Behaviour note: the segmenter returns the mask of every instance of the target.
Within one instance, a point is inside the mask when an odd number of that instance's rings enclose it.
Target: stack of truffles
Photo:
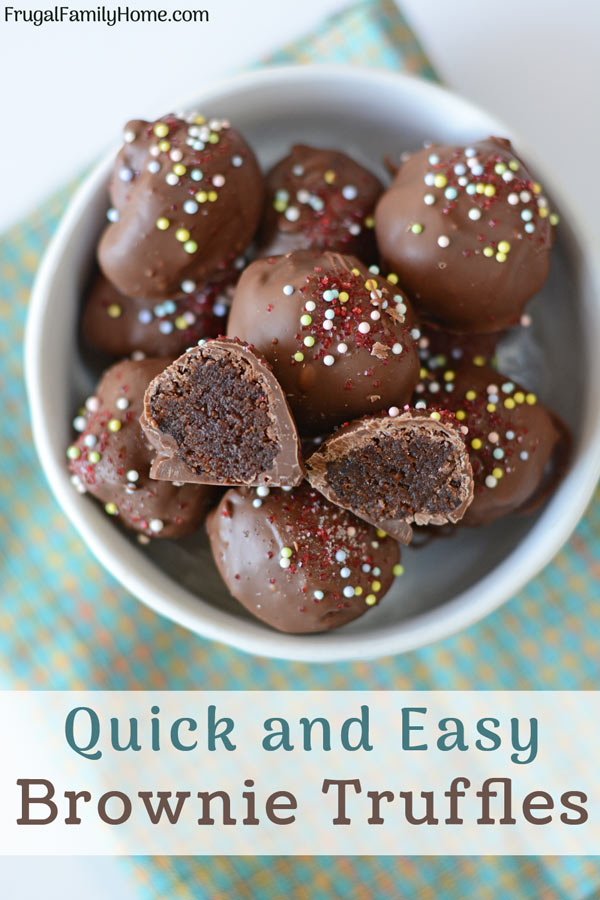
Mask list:
[[[493,351],[503,332],[521,322],[525,305],[547,279],[556,217],[537,182],[506,140],[492,137],[469,146],[432,145],[405,156],[387,190],[366,168],[340,151],[297,145],[264,178],[250,146],[228,122],[195,114],[128,123],[110,185],[111,206],[98,249],[99,272],[94,275],[81,312],[81,347],[91,365],[115,360],[73,422],[78,435],[67,451],[74,486],[101,501],[107,514],[139,533],[139,540],[182,537],[205,523],[215,562],[230,593],[254,615],[281,631],[306,633],[342,626],[379,603],[401,572],[399,544],[408,544],[416,531],[484,525],[506,515],[533,509],[556,484],[564,429],[531,391],[496,370]]]

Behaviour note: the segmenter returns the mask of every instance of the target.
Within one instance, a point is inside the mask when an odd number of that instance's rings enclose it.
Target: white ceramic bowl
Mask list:
[[[207,88],[180,108],[201,108],[211,115],[228,116],[248,138],[265,167],[284,154],[294,141],[341,148],[381,172],[383,155],[417,147],[426,139],[466,143],[492,133],[511,137],[563,214],[550,279],[541,294],[530,303],[535,325],[507,343],[501,354],[505,373],[523,380],[566,419],[575,436],[573,464],[562,484],[538,516],[505,520],[485,528],[459,531],[452,537],[403,554],[406,572],[380,606],[342,629],[311,637],[279,634],[251,617],[228,596],[217,577],[204,538],[191,538],[181,543],[155,541],[149,551],[124,534],[91,498],[78,495],[70,484],[65,457],[73,412],[94,383],[76,354],[76,324],[82,286],[88,274],[107,205],[107,185],[114,149],[94,170],[76,193],[43,260],[33,292],[26,337],[26,372],[35,441],[49,483],[63,509],[97,558],[128,590],[152,608],[198,634],[259,655],[323,662],[380,656],[408,651],[466,627],[504,602],[549,561],[570,534],[584,510],[600,473],[600,278],[576,211],[560,193],[560,172],[553,181],[534,153],[513,137],[503,124],[449,91],[415,79],[391,73],[335,66],[314,66],[259,70]],[[524,349],[529,361],[524,370]]]

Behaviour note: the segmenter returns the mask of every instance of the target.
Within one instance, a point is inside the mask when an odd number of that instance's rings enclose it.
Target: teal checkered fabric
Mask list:
[[[0,428],[2,514],[0,518],[1,603],[0,608],[0,687],[27,689],[405,689],[592,689],[600,685],[600,495],[595,499],[570,542],[537,578],[497,612],[459,635],[407,655],[370,662],[312,665],[258,659],[204,640],[163,619],[128,595],[96,562],[59,509],[44,480],[32,445],[23,380],[22,343],[29,291],[40,257],[74,188],[71,184],[0,239],[0,378],[4,408]],[[598,864],[591,859],[349,858],[249,858],[124,860],[140,900],[203,900],[337,897],[438,899],[591,898],[600,880]],[[435,79],[435,72],[393,2],[361,2],[325,22],[317,31],[274,55],[269,63],[325,61],[383,66]]]

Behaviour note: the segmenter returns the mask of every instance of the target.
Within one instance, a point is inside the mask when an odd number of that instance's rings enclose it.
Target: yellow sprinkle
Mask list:
[[[486,410],[491,413],[495,412],[497,407],[496,408],[496,404],[492,403],[488,403],[486,406]]]
[[[171,146],[170,142],[167,140],[162,140],[158,142],[158,147],[161,152],[166,152],[170,150]]]
[[[502,469],[498,468],[494,468],[492,471],[492,475],[497,479],[501,479],[502,478],[504,473]]]
[[[476,366],[481,367],[485,365],[485,359],[484,357],[479,355],[480,356],[475,356],[473,359],[473,364]]]
[[[179,330],[184,330],[189,326],[186,320],[183,316],[179,316],[174,320],[175,327]]]
[[[413,223],[410,228],[410,230],[412,233],[417,235],[422,233],[423,229],[423,225],[419,223]]]
[[[474,438],[471,442],[471,447],[475,450],[481,449],[482,445],[482,441],[478,438]]]
[[[294,360],[298,362],[302,362],[304,359],[304,355],[302,352],[298,351],[293,355]]]
[[[504,400],[504,404],[505,408],[511,410],[515,408],[516,404],[514,400],[514,399],[509,397]]]
[[[122,313],[121,307],[117,304],[110,304],[107,309],[107,312],[110,318],[119,318]]]
[[[443,174],[437,173],[434,177],[433,183],[436,188],[444,188],[447,184],[447,178]]]
[[[184,228],[179,228],[176,232],[175,236],[178,241],[182,242],[182,243],[186,241],[190,238],[190,234],[188,230]]]
[[[394,273],[390,273],[387,277],[388,281],[393,284],[397,284],[399,279],[398,280],[398,275]]]
[[[170,227],[170,222],[168,218],[164,217],[159,217],[156,221],[156,227],[160,230],[166,230]]]
[[[420,378],[422,379],[426,378],[428,374],[428,370],[426,368],[422,367],[421,367],[419,375]]]
[[[403,565],[399,564],[395,564],[393,568],[393,575],[397,577],[402,575],[404,573],[404,569]]]
[[[114,418],[108,421],[108,428],[111,432],[115,433],[121,430],[122,424],[120,420]]]
[[[371,583],[371,587],[372,591],[377,592],[381,590],[381,582],[377,580],[375,580]]]
[[[367,216],[364,221],[365,226],[370,229],[374,228],[375,222],[373,216]]]
[[[454,380],[455,376],[455,372],[451,370],[447,370],[444,374],[444,377],[443,375],[445,381],[450,382]]]
[[[211,144],[216,144],[218,143],[220,139],[218,134],[214,132],[210,134],[209,139],[208,139]]]
[[[535,182],[532,187],[533,193],[538,194],[541,192],[542,188],[541,189],[541,185],[539,182]]]
[[[212,190],[208,192],[208,198],[209,202],[215,202],[218,198],[218,192]]]
[[[462,410],[457,410],[456,414],[455,412],[456,417],[459,421],[463,421],[466,417],[466,413],[465,411],[461,409]]]
[[[510,251],[511,247],[510,243],[507,241],[500,241],[498,244],[498,250],[502,253],[506,254]]]
[[[195,194],[195,199],[200,203],[204,203],[207,199],[207,195],[206,191],[200,191]]]
[[[508,164],[509,168],[513,171],[517,171],[519,168],[519,163],[515,160],[511,160]]]
[[[528,393],[525,398],[526,401],[528,405],[535,405],[537,402],[537,396],[533,393]]]
[[[471,401],[475,400],[477,395],[475,391],[471,389],[466,392],[465,396],[467,400]]]
[[[381,529],[377,529],[377,537],[382,538],[383,538],[387,537],[387,533],[383,530]]]
[[[107,514],[112,515],[116,515],[118,511],[118,509],[115,503],[111,502],[110,502],[105,505],[105,510]]]
[[[187,171],[186,166],[181,163],[178,163],[173,166],[173,172],[178,176],[183,176],[186,172]]]
[[[314,346],[315,342],[315,338],[313,336],[309,335],[303,339],[304,346],[310,347]]]
[[[522,391],[518,391],[514,394],[514,398],[517,403],[522,404],[525,400],[525,395]]]
[[[501,252],[497,252],[495,257],[497,262],[503,263],[507,258],[506,254]]]
[[[336,178],[336,174],[335,171],[331,170],[327,170],[324,174],[324,179],[327,184],[333,184]]]
[[[376,595],[372,594],[368,594],[365,599],[365,603],[370,606],[375,605],[377,601]]]
[[[285,212],[288,205],[287,201],[278,199],[273,202],[273,207],[276,211],[280,213]]]
[[[360,271],[356,268],[353,268],[351,271],[352,274],[356,276],[360,275]]]
[[[153,131],[156,136],[160,138],[163,138],[167,136],[169,132],[169,126],[165,123],[157,123],[154,127]]]
[[[205,117],[201,115],[197,115],[194,119],[194,124],[199,125],[204,125],[206,121]]]
[[[493,257],[494,253],[493,249],[490,247],[485,247],[483,251],[483,255],[488,258]]]
[[[439,412],[435,411],[430,414],[430,418],[434,420],[439,421],[441,418],[441,416]]]
[[[538,209],[538,213],[541,218],[545,218],[548,217],[549,213],[547,207],[539,207]]]
[[[484,192],[483,192],[485,196],[490,197],[494,196],[496,192],[496,189],[494,185],[488,184],[484,187]]]
[[[355,596],[361,596],[363,593],[363,588],[360,586],[358,586],[354,588],[354,592]]]
[[[476,192],[480,194],[484,193],[485,187],[486,186],[482,183],[478,183],[476,186]]]
[[[374,291],[377,290],[378,284],[377,286],[377,281],[374,279],[368,279],[365,283],[365,288],[370,291]]]
[[[339,293],[339,298],[338,298],[341,303],[345,303],[349,300],[349,296],[347,292],[343,291]]]
[[[559,223],[560,219],[559,215],[556,213],[551,213],[549,217],[550,225],[555,226]]]
[[[184,243],[183,248],[186,253],[191,254],[195,253],[198,248],[197,242],[193,240],[189,240]]]
[[[93,464],[95,464],[99,462],[101,458],[101,454],[96,451],[91,451],[88,455],[88,461]]]

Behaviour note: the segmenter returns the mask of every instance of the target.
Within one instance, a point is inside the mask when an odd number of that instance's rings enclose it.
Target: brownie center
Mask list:
[[[234,361],[223,358],[205,358],[179,364],[173,375],[158,386],[151,399],[151,414],[162,432],[170,434],[179,446],[178,454],[188,467],[199,474],[211,473],[220,479],[242,482],[258,470],[268,471],[280,449],[273,435],[273,427],[266,390],[254,373],[249,363],[242,359]]]
[[[382,435],[374,438],[362,447],[354,449],[327,464],[326,480],[341,502],[375,519],[402,519],[420,513],[447,515],[458,507],[464,498],[464,492],[456,449],[452,442],[441,436],[412,431],[400,436]]]

